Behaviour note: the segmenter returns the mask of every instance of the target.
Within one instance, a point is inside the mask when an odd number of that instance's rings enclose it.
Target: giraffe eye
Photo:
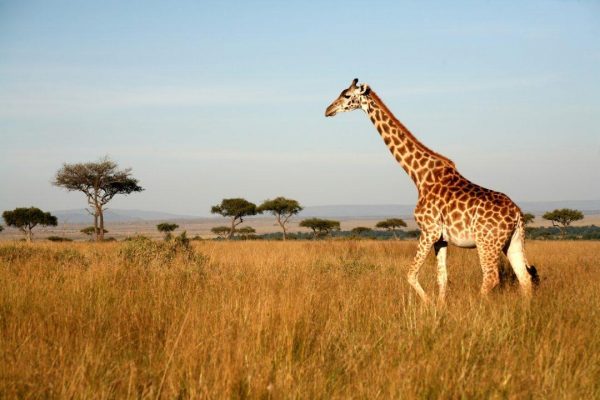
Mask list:
[[[348,99],[349,97],[350,99],[350,95],[344,95],[343,97]]]

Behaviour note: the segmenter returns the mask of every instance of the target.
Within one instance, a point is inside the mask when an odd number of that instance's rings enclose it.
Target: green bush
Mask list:
[[[46,239],[53,242],[72,242],[72,239],[58,236],[50,236],[46,238]]]

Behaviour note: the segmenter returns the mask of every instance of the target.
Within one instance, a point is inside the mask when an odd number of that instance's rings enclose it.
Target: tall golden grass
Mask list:
[[[153,254],[160,250],[125,252],[127,244],[39,243],[31,245],[8,243],[0,244],[0,398],[483,398],[600,398],[600,242],[528,242],[528,257],[539,269],[543,282],[530,304],[521,298],[517,289],[508,287],[483,300],[479,295],[481,275],[475,251],[449,248],[450,293],[445,310],[422,307],[404,278],[416,247],[414,242],[325,241],[321,242],[203,242],[194,244],[198,256]],[[435,291],[435,266],[431,255],[421,275],[426,291]]]

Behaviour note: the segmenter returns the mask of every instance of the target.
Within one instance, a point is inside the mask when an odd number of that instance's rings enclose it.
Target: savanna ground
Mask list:
[[[478,294],[481,276],[475,251],[449,248],[450,292],[446,309],[422,307],[405,281],[405,273],[417,245],[413,241],[225,242],[194,242],[192,251],[174,251],[147,243],[0,243],[0,398],[401,398],[600,398],[600,242],[527,242],[528,258],[538,267],[543,283],[530,303],[523,300],[516,288],[506,287],[483,301]],[[435,266],[432,254],[420,276],[430,294],[435,288]]]

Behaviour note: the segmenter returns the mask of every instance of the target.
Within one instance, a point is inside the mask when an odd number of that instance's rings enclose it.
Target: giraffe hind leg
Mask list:
[[[434,248],[437,260],[437,268],[438,294],[438,303],[441,305],[445,303],[448,277],[446,260],[447,250],[448,243],[441,239],[434,243]]]
[[[477,247],[483,274],[483,280],[481,288],[481,295],[487,295],[500,283],[498,265],[501,249],[496,246],[494,246],[487,244],[478,244]]]

